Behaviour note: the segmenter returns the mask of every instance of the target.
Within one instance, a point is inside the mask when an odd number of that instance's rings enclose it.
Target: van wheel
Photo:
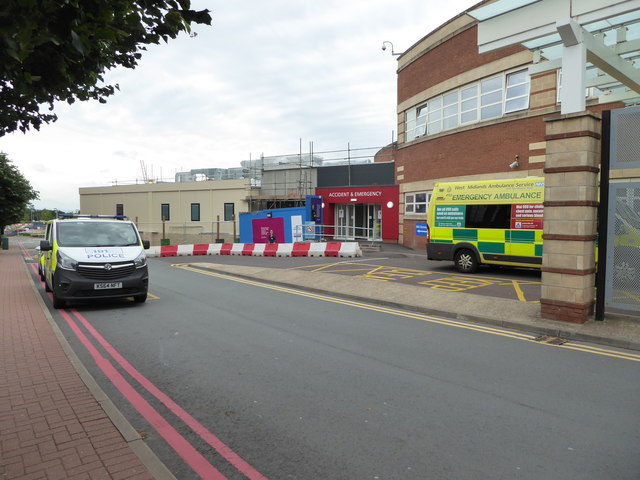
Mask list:
[[[66,305],[66,301],[61,299],[55,295],[55,291],[53,294],[53,305],[54,309],[61,309],[65,307]]]
[[[463,273],[475,273],[478,268],[478,262],[474,253],[471,250],[465,249],[457,251],[454,257],[454,264],[457,271]]]
[[[142,294],[138,295],[137,295],[133,297],[135,302],[138,303],[144,303],[147,299],[147,293]]]

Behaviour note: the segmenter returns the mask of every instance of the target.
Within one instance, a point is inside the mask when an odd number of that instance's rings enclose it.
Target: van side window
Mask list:
[[[465,228],[483,228],[506,229],[510,229],[511,204],[503,205],[468,205],[466,211],[466,217]]]

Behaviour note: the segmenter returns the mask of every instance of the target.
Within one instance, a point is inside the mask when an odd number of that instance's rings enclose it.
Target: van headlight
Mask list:
[[[143,252],[134,260],[134,264],[136,268],[140,268],[145,266],[147,263],[146,254]]]
[[[78,262],[68,255],[58,250],[57,253],[57,263],[60,268],[68,270],[77,270]]]

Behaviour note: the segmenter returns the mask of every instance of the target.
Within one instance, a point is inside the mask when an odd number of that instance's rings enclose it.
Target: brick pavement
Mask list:
[[[154,478],[127,441],[80,375],[65,352],[41,305],[28,274],[19,247],[14,243],[9,250],[0,250],[0,480],[109,479],[150,480]]]

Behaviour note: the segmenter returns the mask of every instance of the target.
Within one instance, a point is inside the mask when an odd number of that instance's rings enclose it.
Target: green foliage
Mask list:
[[[190,9],[190,0],[0,0],[0,136],[18,130],[25,132],[32,127],[38,130],[42,124],[54,121],[58,118],[52,112],[55,101],[65,101],[69,103],[94,99],[102,103],[117,90],[118,85],[104,85],[103,74],[113,67],[135,68],[146,45],[155,44],[175,38],[181,31],[190,32],[191,24],[212,24],[208,10],[196,11]],[[39,112],[47,104],[49,111]]]
[[[29,205],[22,218],[20,223],[28,223],[32,221],[38,221],[45,222],[49,220],[55,219],[60,214],[71,213],[59,210],[45,209],[37,209]]]
[[[34,190],[30,184],[14,165],[12,165],[6,154],[0,152],[0,234],[4,233],[4,226],[20,222],[24,215],[26,209],[29,202],[38,198],[38,192]]]

